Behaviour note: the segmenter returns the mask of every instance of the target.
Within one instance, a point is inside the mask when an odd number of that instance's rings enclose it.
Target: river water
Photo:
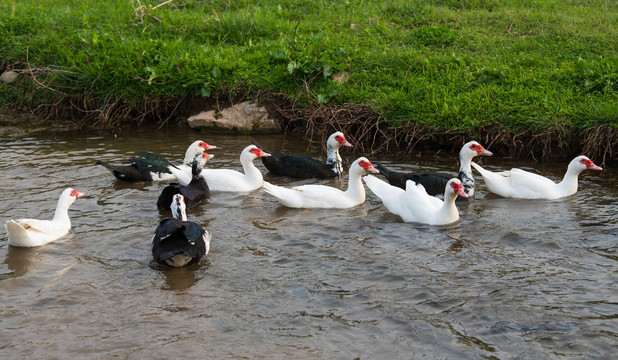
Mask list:
[[[189,129],[140,130],[117,134],[78,132],[50,134],[0,142],[0,194],[3,222],[13,217],[51,218],[61,189],[70,186],[87,194],[71,206],[72,233],[58,242],[31,249],[9,247],[4,228],[0,241],[0,349],[5,359],[105,358],[312,359],[481,359],[562,359],[566,358],[607,359],[618,351],[618,248],[617,244],[618,194],[616,169],[582,173],[577,195],[556,201],[529,201],[505,199],[489,194],[477,175],[477,198],[458,204],[461,218],[457,224],[441,227],[405,223],[389,213],[369,190],[366,204],[347,210],[304,210],[281,208],[274,198],[260,190],[244,195],[215,192],[205,204],[188,212],[189,219],[204,225],[212,234],[211,253],[197,265],[171,270],[153,263],[149,243],[159,220],[168,215],[155,207],[162,183],[121,184],[95,160],[117,163],[139,151],[152,151],[180,163],[189,144],[198,138],[220,147],[208,166],[240,169],[238,155],[252,137],[200,133]],[[369,157],[397,170],[422,169],[457,173],[457,155],[440,153]],[[541,163],[503,158],[497,155],[482,162],[491,170],[517,166],[536,170],[555,179],[562,176],[569,160]],[[308,148],[305,141],[291,136],[284,147],[291,152],[319,155],[319,146]],[[267,149],[281,150],[281,136],[255,136]],[[287,185],[316,182],[264,176],[270,182]],[[343,148],[342,156],[349,164],[358,156]],[[341,187],[337,179],[320,182]]]

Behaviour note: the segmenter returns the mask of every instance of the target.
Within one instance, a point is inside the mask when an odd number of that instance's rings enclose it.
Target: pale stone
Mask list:
[[[347,81],[349,77],[349,75],[347,72],[343,71],[342,71],[334,75],[333,76],[333,80],[334,80],[341,84],[342,83]]]
[[[6,84],[9,84],[15,81],[17,78],[19,74],[17,72],[13,71],[6,71],[0,75],[0,81],[1,81]]]
[[[265,107],[260,107],[256,104],[251,102],[244,102],[218,112],[214,110],[203,112],[188,118],[188,123],[191,128],[206,128],[214,130],[237,131],[237,132],[256,133],[281,132],[281,127],[278,121],[270,117]]]

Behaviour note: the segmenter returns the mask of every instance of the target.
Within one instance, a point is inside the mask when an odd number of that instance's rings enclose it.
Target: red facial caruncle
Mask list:
[[[83,196],[86,194],[82,193],[81,193],[76,190],[72,190],[70,193],[70,196],[73,196],[77,198],[81,196]]]
[[[352,145],[348,142],[344,136],[340,135],[336,135],[335,138],[336,141],[343,146],[352,147]]]
[[[468,197],[463,188],[463,186],[461,182],[456,181],[452,181],[450,184],[450,185],[454,192],[460,196],[464,197]]]
[[[598,170],[602,170],[602,168],[598,166],[591,160],[587,158],[582,158],[579,162],[585,165],[587,169]]]
[[[476,152],[478,156],[479,155],[484,155],[489,156],[493,155],[493,153],[485,149],[482,145],[478,144],[472,144],[471,146],[470,144],[470,149]]]
[[[198,147],[205,149],[203,150],[208,150],[217,148],[216,146],[208,145],[208,144],[204,142],[200,142],[198,145]]]
[[[378,173],[379,171],[373,167],[372,163],[366,160],[362,160],[357,164],[367,172]]]
[[[263,150],[256,147],[254,147],[250,149],[249,152],[255,154],[256,157],[261,157],[270,156],[272,155],[263,151]]]

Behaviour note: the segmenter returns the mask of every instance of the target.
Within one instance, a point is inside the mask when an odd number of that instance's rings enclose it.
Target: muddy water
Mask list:
[[[0,347],[4,358],[166,358],[171,357],[225,359],[333,359],[490,358],[509,359],[610,358],[618,343],[617,238],[618,198],[617,171],[585,172],[581,177],[579,194],[554,202],[509,200],[488,194],[480,179],[476,199],[459,205],[461,221],[445,228],[404,223],[387,211],[370,191],[366,203],[350,210],[286,210],[262,190],[243,195],[215,192],[207,203],[189,214],[189,218],[204,225],[213,235],[211,253],[198,265],[180,269],[165,269],[152,262],[149,246],[154,229],[164,214],[155,206],[162,184],[121,184],[94,161],[117,162],[141,150],[156,152],[180,162],[189,143],[199,138],[219,146],[209,166],[239,169],[238,154],[251,137],[202,134],[188,130],[140,131],[118,134],[73,133],[0,141],[0,192],[2,220],[22,217],[51,218],[60,191],[68,185],[88,194],[71,206],[72,233],[60,241],[36,249],[9,248],[5,232],[0,237]],[[398,170],[415,169],[421,161],[424,169],[456,172],[456,156],[425,154],[421,156],[374,158]],[[515,166],[535,168],[554,179],[563,176],[566,160],[543,164],[495,157],[484,162],[490,170]],[[285,147],[295,153],[307,151],[307,142],[292,138]],[[258,136],[265,147],[281,149],[280,137]],[[283,184],[310,183],[267,176],[268,181]],[[342,151],[344,159],[353,160],[346,149]],[[319,150],[311,148],[307,153],[317,155]],[[323,183],[339,186],[336,180]]]

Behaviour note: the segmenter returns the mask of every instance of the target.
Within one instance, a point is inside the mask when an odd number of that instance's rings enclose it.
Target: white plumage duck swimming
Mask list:
[[[582,155],[573,159],[569,164],[566,173],[561,182],[557,183],[545,177],[518,168],[514,168],[509,171],[495,172],[488,171],[476,163],[472,162],[472,166],[481,174],[489,191],[504,197],[526,199],[556,199],[572,195],[576,193],[578,188],[578,177],[581,172],[587,169],[594,170],[602,170],[602,168],[596,165],[587,157]]]
[[[459,213],[455,205],[455,201],[458,195],[464,197],[468,196],[465,192],[462,182],[457,178],[453,178],[448,181],[444,190],[444,201],[428,194],[423,186],[415,183],[411,180],[406,181],[406,190],[391,185],[384,181],[373,176],[367,176],[364,180],[373,193],[380,198],[382,202],[390,212],[400,216],[405,222],[415,222],[433,225],[444,225],[456,222],[459,218]]]
[[[290,188],[283,187],[264,182],[263,188],[268,193],[276,197],[282,205],[294,208],[351,208],[364,202],[366,197],[365,190],[361,180],[361,176],[369,172],[376,173],[378,172],[367,158],[361,157],[354,162],[350,167],[349,172],[349,177],[347,190],[343,191],[334,187],[323,185],[306,185]]]
[[[85,194],[71,188],[67,188],[61,194],[58,201],[54,216],[52,220],[25,219],[14,220],[10,220],[5,223],[5,227],[9,237],[9,244],[13,246],[22,247],[32,247],[41,246],[53,241],[57,240],[67,234],[71,228],[71,224],[68,212],[69,207],[73,204],[78,197],[84,196]]]
[[[254,165],[253,161],[258,158],[272,155],[253,145],[249,145],[243,149],[240,156],[240,160],[244,172],[228,169],[203,169],[201,174],[206,180],[211,191],[240,192],[249,192],[257,189],[261,187],[263,183],[263,176],[260,170]],[[178,179],[181,184],[186,184],[186,179],[182,180],[179,177]]]

